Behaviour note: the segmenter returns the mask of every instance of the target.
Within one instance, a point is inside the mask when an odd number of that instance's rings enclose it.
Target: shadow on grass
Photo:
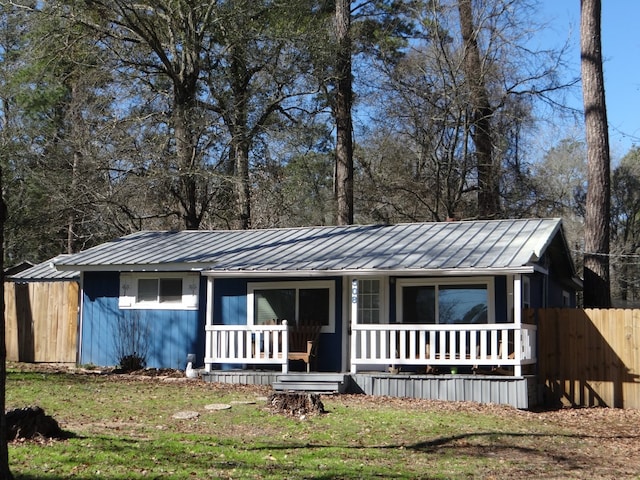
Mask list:
[[[577,441],[619,439],[640,440],[640,435],[612,435],[607,437],[584,434],[523,433],[488,432],[470,433],[445,436],[410,444],[395,444],[365,445],[359,444],[343,445],[306,444],[297,446],[289,445],[256,447],[255,450],[266,450],[323,449],[387,450],[391,451],[406,450],[422,454],[446,457],[455,456],[461,456],[482,458],[489,455],[497,457],[514,458],[515,454],[521,455],[517,458],[539,458],[548,460],[554,464],[570,471],[589,470],[589,466],[585,465],[585,456],[581,457],[575,451],[570,448],[564,453],[554,448],[553,439],[572,439]],[[549,439],[550,441],[535,447],[518,445],[516,440],[528,438]],[[491,438],[495,439],[488,442],[473,443],[473,439]]]

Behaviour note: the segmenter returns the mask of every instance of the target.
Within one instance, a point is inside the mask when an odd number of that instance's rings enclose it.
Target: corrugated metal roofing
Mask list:
[[[396,271],[502,269],[513,269],[529,265],[540,257],[553,238],[561,229],[561,219],[519,219],[505,220],[417,223],[391,225],[361,225],[314,227],[234,231],[147,231],[135,233],[75,254],[56,259],[58,268],[84,270],[158,270],[199,269],[217,272],[256,272],[363,271]]]
[[[72,270],[68,270],[62,271],[55,268],[54,263],[56,260],[60,260],[64,256],[59,256],[39,264],[33,266],[16,274],[11,275],[7,277],[10,281],[17,282],[51,281],[63,281],[80,280],[80,272]]]

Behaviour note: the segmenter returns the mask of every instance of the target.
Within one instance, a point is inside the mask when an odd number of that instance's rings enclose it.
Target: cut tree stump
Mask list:
[[[52,439],[62,439],[69,437],[60,427],[56,420],[45,414],[44,410],[38,406],[30,406],[25,408],[10,410],[6,412],[7,435],[7,440],[43,438]]]
[[[325,413],[324,407],[319,394],[311,393],[280,392],[269,395],[268,402],[272,409],[276,412],[294,416],[300,416]]]

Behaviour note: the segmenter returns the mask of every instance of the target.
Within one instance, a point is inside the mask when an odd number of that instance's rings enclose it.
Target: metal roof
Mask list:
[[[56,268],[80,270],[158,271],[199,270],[216,274],[242,273],[247,274],[313,274],[317,272],[357,272],[452,273],[484,270],[529,272],[557,234],[562,235],[561,219],[517,219],[503,220],[415,223],[391,225],[358,225],[227,231],[145,231],[131,234],[76,254],[55,259]]]
[[[33,266],[27,269],[15,274],[7,276],[8,280],[18,283],[23,282],[50,281],[65,281],[80,280],[80,271],[66,270],[62,271],[55,268],[54,262],[64,257],[65,256],[59,256],[54,258]]]

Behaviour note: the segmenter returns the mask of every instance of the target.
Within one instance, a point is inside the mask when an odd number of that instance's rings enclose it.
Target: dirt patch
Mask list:
[[[61,429],[57,421],[50,416],[45,414],[44,410],[38,406],[30,406],[23,408],[10,410],[6,413],[7,435],[7,441],[39,440],[44,441],[54,439],[64,439],[70,436]]]
[[[122,369],[115,367],[80,367],[69,364],[39,363],[19,363],[7,362],[7,369],[14,369],[22,371],[31,371],[45,373],[69,373],[85,375],[118,375],[128,377],[167,378],[185,378],[185,371],[177,369],[169,369],[147,368],[131,371]]]

